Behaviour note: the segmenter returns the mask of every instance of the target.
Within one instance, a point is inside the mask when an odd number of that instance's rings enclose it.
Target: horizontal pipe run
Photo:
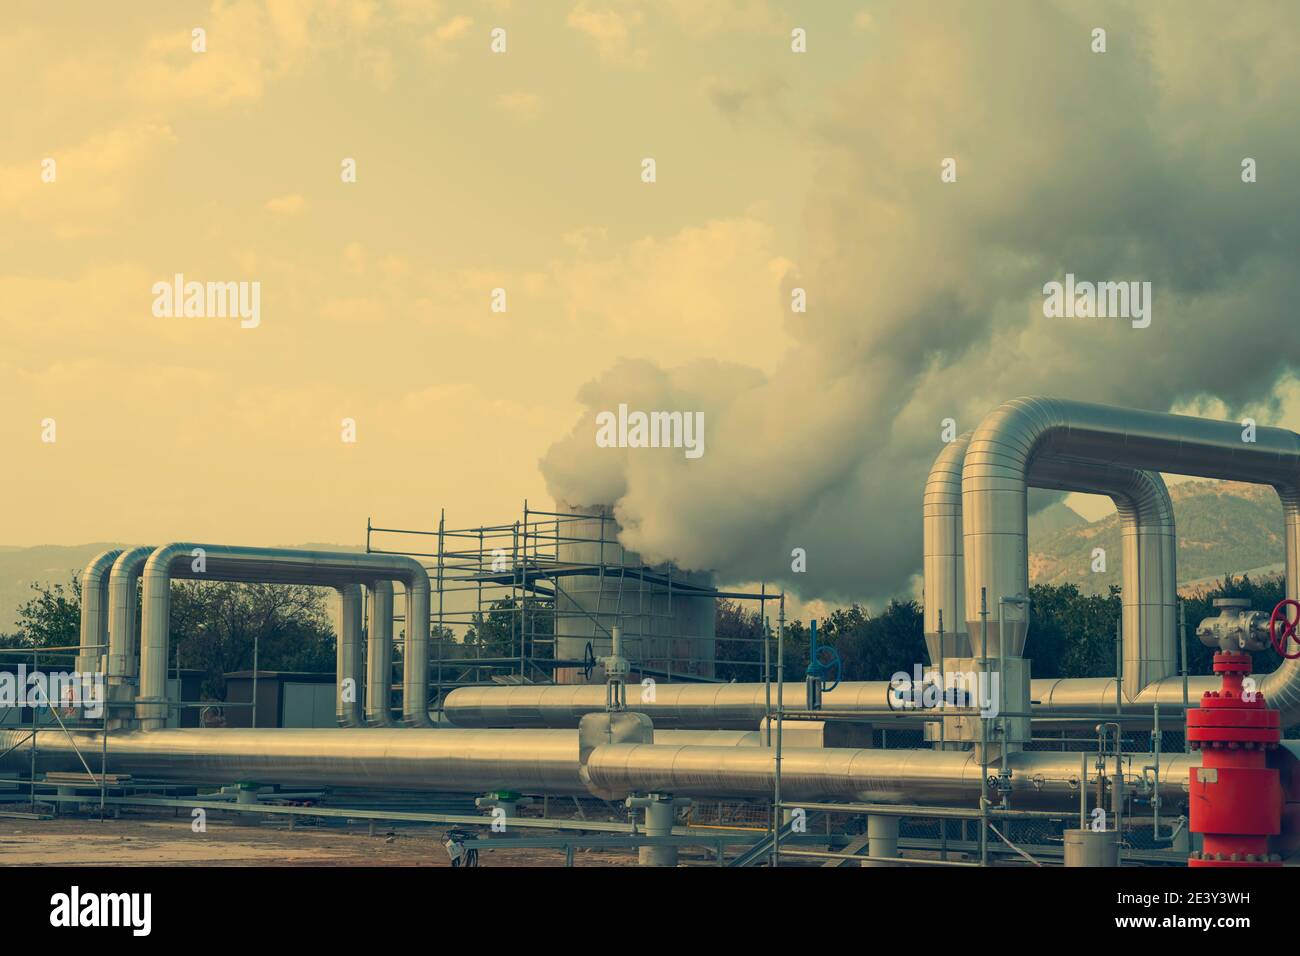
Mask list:
[[[443,702],[446,719],[459,728],[575,728],[583,715],[605,710],[605,687],[597,685],[468,686],[453,690]],[[764,683],[734,684],[658,683],[654,701],[637,702],[637,710],[650,716],[656,727],[680,729],[693,728],[753,729],[769,714]],[[1114,718],[1116,714],[1115,678],[1033,679],[1030,684],[1034,720],[1049,728],[1056,713]],[[823,695],[823,712],[833,715],[860,715],[884,720],[934,718],[940,711],[905,713],[888,706],[889,682],[846,682]],[[1173,719],[1182,714],[1183,688],[1181,677],[1170,677],[1147,686],[1135,700],[1123,700],[1123,719],[1150,722],[1153,704],[1159,701],[1162,717]],[[1205,691],[1218,689],[1219,681],[1213,677],[1194,677],[1189,680],[1188,699],[1195,707]],[[805,688],[802,682],[786,682],[786,698],[801,699]],[[942,713],[953,715],[951,707]]]
[[[114,771],[141,777],[218,784],[243,781],[296,786],[343,786],[481,793],[493,790],[517,790],[540,793],[586,794],[579,777],[578,733],[566,730],[513,731],[377,728],[177,728],[109,734],[106,748]],[[98,754],[103,743],[100,733],[38,730],[36,744],[42,770],[83,770],[76,752]],[[669,743],[726,748],[761,746],[758,731],[658,731],[658,738]],[[32,731],[0,729],[0,764],[20,771],[29,766]]]
[[[978,803],[981,795],[981,765],[972,751],[905,750],[793,749],[781,752],[781,797],[787,804],[801,800],[832,800],[967,807]],[[594,787],[613,795],[660,792],[679,796],[771,798],[774,780],[773,755],[763,749],[630,744],[612,744],[599,747],[589,756],[586,771]],[[1079,761],[1077,752],[1022,751],[1008,754],[1009,801],[1015,808],[1067,809],[1078,805]],[[1174,755],[1160,766],[1159,787],[1162,799],[1175,806],[1184,799],[1191,769],[1200,766],[1200,753]],[[1146,754],[1126,755],[1139,767],[1148,758]],[[1279,759],[1295,760],[1291,751]]]
[[[652,793],[721,798],[771,799],[775,758],[770,748],[749,745],[703,746],[691,742],[697,735],[656,732],[657,744],[604,744],[590,751],[585,769],[579,766],[578,734],[572,731],[359,729],[186,729],[110,734],[107,748],[116,771],[144,778],[218,784],[241,782],[305,786],[338,785],[383,789],[483,793],[498,789],[530,793],[626,795]],[[981,797],[981,767],[972,752],[791,748],[782,752],[782,792],[785,802],[804,800],[969,807]],[[1077,806],[1081,779],[1077,752],[1022,751],[1009,755],[1009,799],[1016,809],[1055,809],[1066,812]],[[76,751],[93,752],[102,744],[100,734],[38,731],[35,742],[45,770],[81,770]],[[1159,796],[1172,807],[1184,800],[1191,769],[1200,766],[1200,753],[1174,755],[1160,766]],[[30,761],[31,731],[0,730],[0,768],[22,769]],[[1300,774],[1296,753],[1300,745],[1285,740],[1277,753],[1287,780]],[[1130,754],[1133,765],[1141,766],[1147,754]],[[584,786],[579,770],[584,769],[592,787]]]

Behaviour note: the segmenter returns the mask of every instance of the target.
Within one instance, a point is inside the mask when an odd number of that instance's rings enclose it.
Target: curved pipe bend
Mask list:
[[[99,671],[101,658],[108,652],[106,637],[108,630],[108,596],[109,574],[115,560],[122,552],[121,548],[106,550],[95,556],[84,568],[81,577],[81,606],[80,611],[79,650],[74,668],[80,673],[93,673]]]
[[[1042,456],[1066,456],[1106,464],[1270,485],[1277,490],[1284,509],[1286,553],[1286,593],[1300,594],[1300,435],[1283,428],[1257,427],[1252,442],[1243,442],[1239,423],[1038,397],[1011,400],[989,414],[973,433],[963,462],[962,481],[967,628],[979,626],[969,619],[970,608],[978,606],[981,587],[990,595],[1025,593],[1028,588],[1026,491],[1035,460]],[[1284,728],[1300,722],[1300,661],[1284,661],[1273,673],[1257,677],[1260,694],[1279,711]],[[1008,625],[1009,649],[1018,654],[1024,643],[1024,625]]]
[[[1176,537],[1172,504],[1165,483],[1157,472],[1057,455],[1036,456],[1028,469],[1027,486],[1106,495],[1112,499],[1120,516],[1122,532],[1122,634],[1125,694],[1132,699],[1148,684],[1173,674],[1177,668],[1176,605]],[[937,664],[939,619],[942,611],[945,657],[970,656],[970,642],[965,632],[965,577],[962,517],[962,466],[973,432],[967,432],[946,445],[934,462],[926,483],[923,507],[924,568],[924,633],[932,664]]]
[[[135,709],[142,729],[151,730],[165,726],[168,709],[166,686],[169,635],[170,581],[181,578],[222,581],[300,584],[336,587],[374,583],[380,580],[401,582],[406,590],[407,611],[406,618],[407,635],[403,653],[404,675],[404,723],[411,726],[432,726],[428,713],[429,577],[423,566],[415,559],[401,555],[280,549],[174,542],[155,549],[143,569],[143,602],[140,671],[140,694]],[[359,651],[359,614],[356,634],[351,641],[349,655]],[[351,672],[354,680],[359,673],[359,661]],[[348,643],[340,633],[340,645]]]
[[[145,565],[156,546],[142,546],[123,551],[113,564],[109,582],[109,643],[106,675],[110,683],[118,684],[136,675],[138,659],[135,647],[136,605],[136,587]]]

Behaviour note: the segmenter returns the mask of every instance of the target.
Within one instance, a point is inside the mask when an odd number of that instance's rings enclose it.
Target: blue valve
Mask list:
[[[817,645],[817,621],[811,620],[809,661],[806,671],[806,678],[818,680],[822,685],[823,691],[835,689],[841,683],[843,669],[842,660],[836,649],[830,645]],[[827,686],[828,674],[833,669],[835,676],[833,683]],[[822,652],[828,653],[831,658],[825,662],[821,659]]]

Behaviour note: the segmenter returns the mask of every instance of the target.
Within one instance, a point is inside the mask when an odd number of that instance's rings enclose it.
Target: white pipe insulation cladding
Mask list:
[[[113,735],[114,767],[154,779],[225,783],[235,780],[291,786],[347,785],[386,789],[478,793],[504,789],[528,793],[583,794],[671,793],[680,795],[771,799],[775,774],[772,748],[735,743],[723,746],[693,743],[693,735],[667,733],[654,744],[605,744],[592,748],[582,766],[576,731],[340,728],[331,729],[171,729]],[[792,748],[782,753],[782,792],[790,799],[845,799],[887,803],[969,806],[981,797],[981,765],[972,751]],[[1067,814],[1078,805],[1080,786],[1091,787],[1096,778],[1080,779],[1080,759],[1076,752],[1024,751],[1009,754],[1008,782],[1014,806],[1058,809]],[[48,730],[35,734],[41,762],[50,769],[79,770],[78,750],[91,753],[101,740],[97,734]],[[1161,762],[1158,781],[1147,775],[1144,786],[1172,807],[1184,799],[1190,772],[1201,764],[1201,755],[1176,753]],[[0,768],[20,768],[30,764],[31,731],[0,729]],[[1277,752],[1288,802],[1300,802],[1300,742],[1283,741]],[[1130,754],[1134,767],[1150,755]]]
[[[429,577],[423,566],[416,559],[400,555],[279,549],[176,542],[156,549],[145,564],[140,665],[140,691],[135,710],[142,729],[153,730],[163,727],[167,717],[166,678],[169,638],[170,584],[173,578],[222,581],[304,584],[339,588],[382,581],[400,581],[406,590],[406,638],[403,651],[403,722],[410,726],[430,726],[428,703]],[[359,675],[359,592],[345,602],[341,625],[356,625],[356,634],[340,636],[340,678]],[[342,709],[340,717],[361,724],[359,708]]]
[[[97,555],[86,565],[81,577],[80,650],[76,660],[76,670],[82,673],[93,673],[100,670],[100,660],[107,653],[108,615],[108,593],[111,569],[122,549],[109,549]]]
[[[1030,487],[1107,495],[1112,499],[1120,516],[1122,535],[1122,657],[1124,694],[1132,699],[1147,685],[1176,673],[1178,664],[1176,625],[1177,591],[1175,527],[1172,504],[1165,484],[1159,473],[1080,458],[1044,455],[1035,457],[1027,479]],[[944,657],[972,656],[973,638],[966,634],[962,500],[962,469],[972,433],[968,432],[948,443],[935,460],[926,483],[923,508],[924,634],[932,665],[938,666],[940,617],[944,628]]]
[[[1026,500],[1035,460],[1043,456],[1064,456],[1113,465],[1272,485],[1283,504],[1287,596],[1300,593],[1300,435],[1282,428],[1258,427],[1247,442],[1240,423],[1031,396],[1007,402],[986,416],[971,436],[962,471],[966,622],[968,633],[978,633],[981,592],[995,602],[999,596],[1028,593]],[[1279,711],[1283,728],[1300,722],[1300,660],[1283,660],[1274,672],[1258,677],[1258,689],[1269,705]],[[1026,623],[1011,620],[1006,626],[1008,653],[1020,655],[1026,635]]]

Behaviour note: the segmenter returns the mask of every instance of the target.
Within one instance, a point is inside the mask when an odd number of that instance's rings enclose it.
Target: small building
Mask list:
[[[224,709],[224,727],[337,727],[335,699],[335,675],[331,673],[248,670],[225,674],[227,704],[247,704],[253,702],[256,684],[256,709],[246,706],[229,706]]]

